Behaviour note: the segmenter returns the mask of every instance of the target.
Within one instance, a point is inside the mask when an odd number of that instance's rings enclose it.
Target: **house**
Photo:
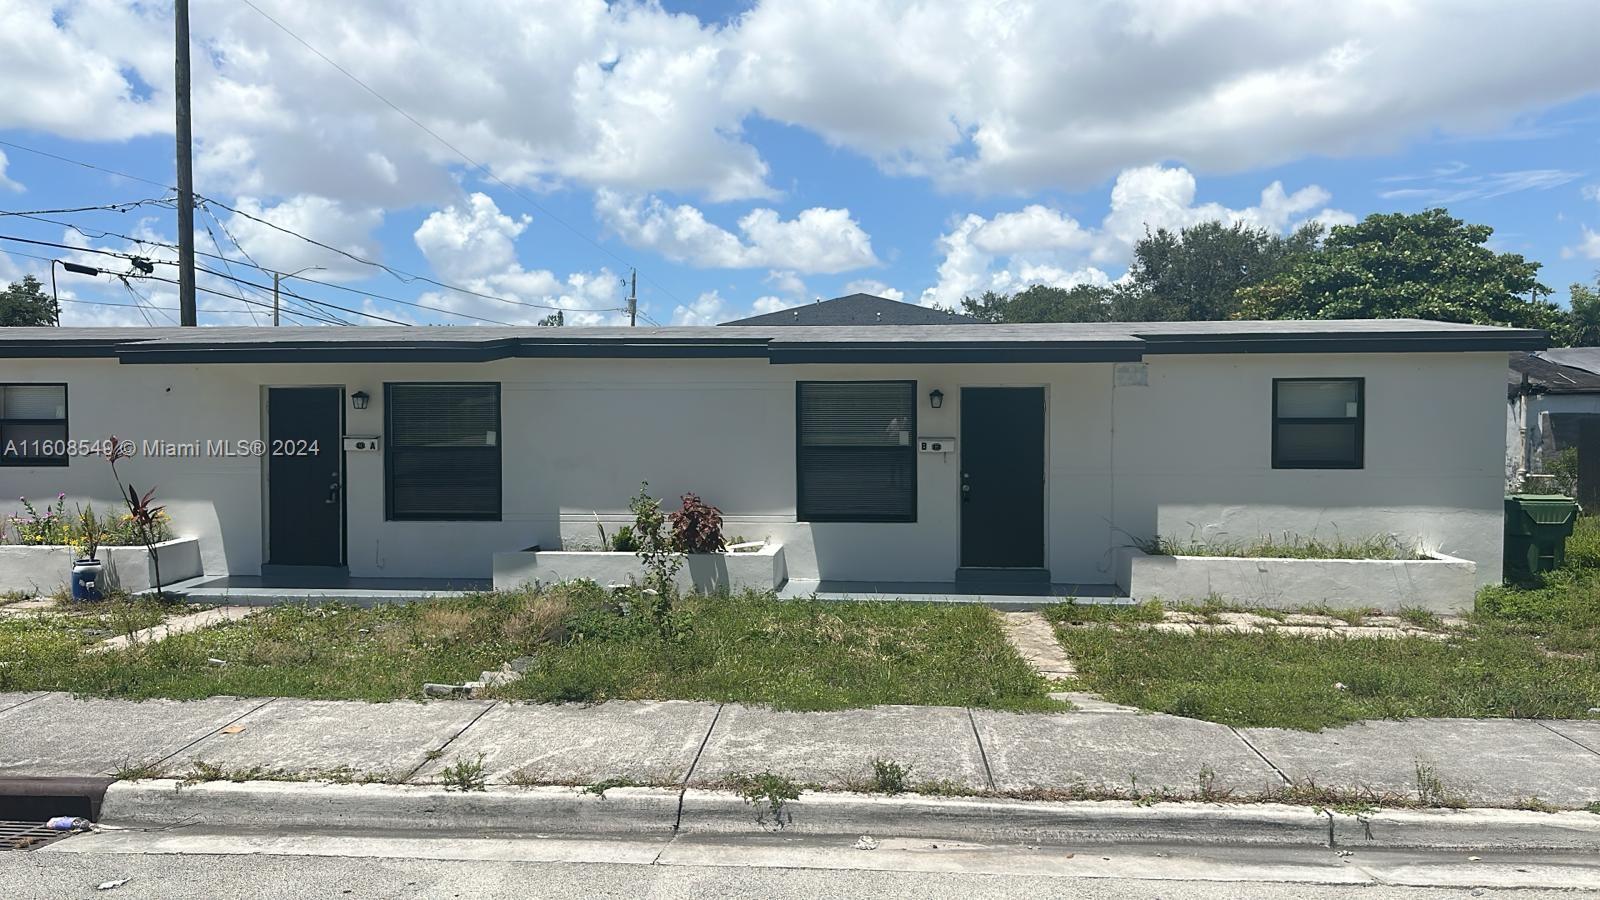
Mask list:
[[[116,501],[107,466],[88,443],[114,434],[137,448],[122,469],[142,489],[153,485],[180,533],[197,536],[206,574],[254,575],[269,566],[337,567],[353,576],[487,577],[493,553],[595,539],[595,524],[628,522],[627,501],[643,481],[670,506],[691,490],[724,510],[727,534],[782,542],[787,578],[910,583],[994,576],[1109,585],[1116,552],[1143,538],[1396,535],[1477,563],[1481,583],[1500,578],[1504,428],[1498,406],[1508,351],[1544,348],[1544,332],[1409,320],[1095,324],[606,328],[378,327],[314,328],[12,328],[0,332],[0,495]]]
[[[1529,474],[1547,473],[1561,451],[1573,448],[1578,453],[1580,469],[1577,488],[1580,500],[1587,508],[1600,508],[1600,348],[1564,348],[1511,354],[1507,390],[1507,484],[1513,486],[1521,485]]]
[[[857,293],[719,324],[726,326],[827,326],[910,325],[981,324],[979,319],[950,311],[943,311],[864,293]]]

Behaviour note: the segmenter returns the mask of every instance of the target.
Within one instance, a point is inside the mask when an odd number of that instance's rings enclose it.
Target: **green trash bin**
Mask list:
[[[1573,533],[1578,507],[1574,499],[1562,495],[1514,494],[1505,497],[1505,569],[1508,577],[1527,577],[1556,569],[1564,563],[1565,539]]]

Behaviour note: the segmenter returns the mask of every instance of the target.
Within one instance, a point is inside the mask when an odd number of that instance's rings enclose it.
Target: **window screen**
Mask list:
[[[67,437],[67,392],[65,384],[0,384],[0,466],[65,466],[69,462],[65,444]]]
[[[498,384],[443,383],[439,384],[386,384],[387,489],[385,494],[388,520],[499,520],[501,511],[500,402]]]
[[[798,515],[801,520],[827,522],[912,522],[916,520],[916,383],[908,381],[877,382],[798,382],[797,387],[797,435]]]
[[[1364,460],[1364,379],[1278,379],[1273,382],[1273,468],[1362,468]]]

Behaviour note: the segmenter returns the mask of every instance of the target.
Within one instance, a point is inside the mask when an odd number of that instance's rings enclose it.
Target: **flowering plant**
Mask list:
[[[17,543],[27,545],[56,545],[68,543],[71,535],[71,523],[65,512],[65,493],[59,493],[53,506],[47,506],[42,514],[26,497],[18,497],[23,507],[23,513],[9,515],[7,522],[17,539]]]

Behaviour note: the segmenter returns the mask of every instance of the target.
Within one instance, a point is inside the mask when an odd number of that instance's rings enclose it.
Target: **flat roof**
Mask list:
[[[751,358],[778,364],[836,363],[1085,362],[1137,361],[1158,354],[1436,352],[1539,350],[1550,345],[1546,331],[1404,319],[1183,322],[809,326],[599,327],[398,326],[0,328],[0,358],[114,358],[125,364],[380,362],[478,362],[512,358]]]

